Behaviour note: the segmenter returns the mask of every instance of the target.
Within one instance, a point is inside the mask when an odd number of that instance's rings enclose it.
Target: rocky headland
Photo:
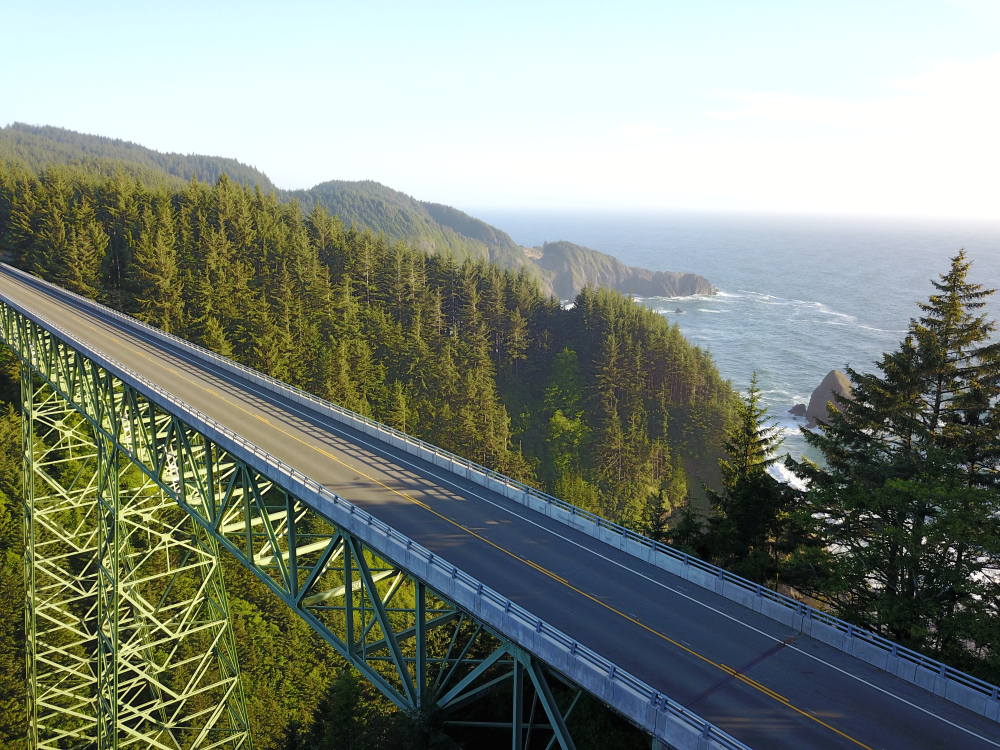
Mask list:
[[[640,297],[678,297],[696,295],[714,295],[718,290],[702,276],[691,273],[652,271],[644,268],[627,266],[613,256],[566,241],[545,242],[541,247],[523,248],[524,252],[541,271],[544,279],[554,294],[562,300],[573,300],[584,286],[589,284],[611,288],[626,294],[633,294]]]

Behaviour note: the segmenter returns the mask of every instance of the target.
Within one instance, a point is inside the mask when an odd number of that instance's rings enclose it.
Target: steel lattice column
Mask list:
[[[84,746],[96,739],[96,713],[93,699],[96,682],[95,645],[97,566],[96,471],[97,449],[89,424],[67,402],[33,381],[31,370],[22,367],[22,412],[26,601],[26,623],[29,741],[32,748],[56,748]]]
[[[22,374],[24,430],[25,514],[30,739],[32,747],[122,747],[155,747],[170,750],[249,747],[249,735],[217,544],[156,482],[122,454],[109,412],[102,430],[94,430],[73,405],[47,387],[36,385],[27,367]],[[122,393],[105,393],[104,400],[122,408]]]

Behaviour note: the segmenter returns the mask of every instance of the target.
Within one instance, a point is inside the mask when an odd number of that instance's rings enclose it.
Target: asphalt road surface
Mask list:
[[[463,479],[330,420],[143,335],[141,331],[41,292],[0,269],[0,293],[70,332],[382,520],[749,745],[760,750],[828,748],[887,750],[1000,748],[1000,725],[706,590],[634,558]]]

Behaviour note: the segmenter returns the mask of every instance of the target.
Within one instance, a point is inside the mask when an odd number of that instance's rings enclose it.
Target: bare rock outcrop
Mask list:
[[[818,387],[814,390],[810,398],[809,404],[805,412],[810,427],[815,426],[818,421],[828,421],[829,416],[828,403],[833,401],[836,405],[834,394],[849,398],[852,394],[852,384],[845,374],[836,369],[829,372]]]

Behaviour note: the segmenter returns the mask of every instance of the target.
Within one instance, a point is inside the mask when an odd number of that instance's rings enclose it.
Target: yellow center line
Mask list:
[[[581,590],[571,584],[565,579],[537,564],[518,556],[450,518],[436,511],[428,505],[394,488],[348,464],[329,452],[300,438],[198,383],[182,375],[153,358],[148,357],[111,335],[98,331],[102,335],[134,353],[139,354],[151,362],[173,373],[181,379],[247,414],[268,424],[273,429],[345,467],[368,480],[421,507],[441,519],[511,557],[539,571],[573,591],[666,641],[685,652],[724,672],[734,676],[742,682],[785,706],[867,750],[873,749],[800,708],[798,708],[773,691],[728,667],[705,656],[662,633],[644,624],[633,617],[620,611],[596,597]]]
[[[732,676],[763,692],[784,703],[789,704],[788,700],[779,694],[746,675],[731,668],[724,664],[719,665]]]
[[[734,675],[743,681],[771,694],[774,697],[782,702],[789,703],[788,699],[784,697],[745,674],[741,673],[737,673]]]

